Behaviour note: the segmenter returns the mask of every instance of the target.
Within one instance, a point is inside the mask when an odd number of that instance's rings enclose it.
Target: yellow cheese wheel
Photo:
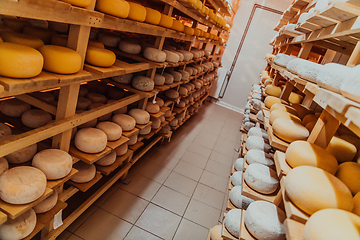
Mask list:
[[[146,8],[139,4],[132,2],[128,2],[130,6],[130,9],[129,14],[127,18],[133,20],[141,22],[144,22],[146,18],[146,12],[147,14]]]
[[[94,47],[88,47],[86,55],[85,61],[90,64],[93,65],[100,67],[109,67],[113,65],[115,63],[116,59],[116,55],[111,51],[107,49],[98,48]]]
[[[130,5],[127,1],[123,0],[97,0],[96,3],[96,10],[108,14],[118,17],[123,18],[127,18],[129,14],[130,10]]]
[[[26,26],[31,24],[27,21],[28,20],[13,18],[3,18],[3,21],[4,25],[13,31],[18,32],[22,32],[25,25]]]
[[[272,127],[274,134],[283,140],[290,143],[297,140],[307,140],[308,136],[309,136],[309,132],[305,127],[298,123],[289,119],[282,118],[278,118],[273,122]]]
[[[279,98],[271,96],[269,96],[265,98],[264,103],[266,107],[270,109],[271,108],[273,104],[277,103],[281,103],[281,100]]]
[[[170,16],[166,16],[168,15],[161,14],[161,19],[158,25],[166,28],[172,28],[173,22],[173,18]]]
[[[101,42],[89,40],[91,41],[88,42],[88,46],[99,48],[103,48],[104,50],[105,47],[103,43]]]
[[[86,7],[90,6],[90,5],[92,1],[93,0],[60,0],[68,3],[69,3],[75,6],[82,7]]]
[[[204,37],[208,39],[209,37],[210,39],[210,33],[206,32],[204,33]]]
[[[316,122],[318,118],[317,116],[316,118],[316,116],[312,114],[309,114],[305,116],[302,121],[302,123],[305,127],[308,123],[312,122]]]
[[[60,46],[67,47],[68,37],[69,36],[63,35],[53,35],[51,41],[51,45],[55,45]]]
[[[0,75],[7,77],[18,78],[29,78],[34,77],[40,74],[42,70],[44,62],[44,59],[40,52],[32,48],[25,46],[13,43],[6,42],[2,42],[0,45]]]
[[[195,4],[195,9],[200,10],[201,10],[201,9],[203,6],[202,2],[199,0],[197,0]]]
[[[64,47],[60,46],[50,45],[45,45],[39,48],[39,50],[44,58],[44,69],[51,72],[63,74],[72,74],[77,73],[81,69],[82,61],[81,56],[75,51],[69,48]]]
[[[308,166],[300,166],[291,170],[287,175],[284,181],[284,185],[286,193],[290,200],[299,208],[310,215],[322,209],[331,208],[336,208],[351,211],[353,208],[353,198],[350,191],[343,182],[342,182],[337,178],[329,173],[319,168]]]
[[[360,193],[360,165],[356,162],[345,162],[341,164],[340,164],[335,176],[337,177],[349,188],[353,195],[356,195],[359,191]]]
[[[49,44],[51,41],[52,35],[56,34],[55,33],[54,31],[47,29],[38,27],[30,26],[25,26],[23,30],[24,33],[26,34],[40,38],[44,43],[45,44]]]
[[[201,9],[200,10],[200,11],[202,14],[206,14],[206,7],[204,4]]]
[[[273,82],[273,80],[271,79],[267,79],[264,83],[265,86],[268,86],[272,84]]]
[[[352,160],[355,156],[357,152],[357,150],[355,146],[351,143],[347,141],[336,136],[334,136],[331,140],[327,148],[328,151],[333,154],[340,163],[345,162],[352,161]]]
[[[315,126],[316,124],[316,122],[314,121],[312,122],[307,123],[305,127],[310,131],[308,132],[311,132]]]
[[[315,113],[309,108],[303,105],[299,104],[291,104],[291,108],[292,107],[299,113],[297,114],[302,120],[306,115],[313,114]]]
[[[292,92],[291,92],[289,96],[288,100],[290,103],[294,103],[298,104],[302,102],[303,96],[300,95],[296,93]]]
[[[349,135],[342,135],[339,137],[353,144],[357,149],[357,153],[354,159],[354,161],[358,162],[359,164],[360,162],[360,139],[357,137],[356,137]]]
[[[1,38],[2,38],[4,42],[10,42],[31,47],[36,49],[44,45],[44,43],[40,38],[32,36],[27,34],[11,32],[5,32],[1,34]]]
[[[201,31],[199,29],[195,28],[194,31],[194,35],[199,37],[201,35]]]
[[[185,26],[184,31],[185,34],[193,36],[191,35],[194,35],[194,29],[190,27]]]
[[[352,212],[355,213],[355,214],[360,216],[360,192],[359,192],[354,196],[353,200],[354,204],[354,208],[353,208]]]
[[[275,103],[275,105],[274,103],[270,109],[270,113],[271,112],[275,110],[279,110],[287,112],[296,116],[298,116],[298,115],[297,111],[293,108],[289,106],[284,105],[280,103]]]
[[[312,143],[305,141],[293,141],[288,147],[286,151],[285,158],[288,164],[293,168],[300,166],[311,166],[320,168],[334,175],[338,168],[338,163],[335,157],[330,153],[324,149]]]
[[[161,14],[160,12],[153,9],[149,8],[146,7],[146,15],[145,22],[150,24],[157,25],[158,25],[161,19]]]
[[[271,96],[280,97],[281,93],[281,88],[273,85],[267,85],[265,89],[265,93]]]
[[[180,21],[175,19],[174,18],[173,23],[172,29],[180,32],[183,32],[185,27],[183,23]]]
[[[276,119],[280,118],[284,118],[292,120],[297,123],[301,124],[301,120],[296,116],[287,112],[280,110],[275,110],[270,113],[269,121],[271,125],[273,124]]]
[[[351,240],[355,240],[360,239],[360,217],[352,213],[343,210],[337,209],[325,209],[314,213],[306,223],[304,228],[303,233],[304,240],[338,240],[342,239]]]

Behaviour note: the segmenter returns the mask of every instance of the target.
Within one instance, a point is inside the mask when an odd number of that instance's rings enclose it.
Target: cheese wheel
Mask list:
[[[3,173],[0,177],[0,198],[4,201],[11,204],[26,204],[34,201],[41,197],[44,193],[46,188],[47,183],[45,174],[37,168],[26,166],[21,166],[12,168]]]
[[[123,144],[116,148],[115,147],[116,156],[122,156],[126,154],[128,150],[128,145],[127,143],[123,143]]]
[[[273,104],[277,103],[281,103],[281,100],[278,98],[273,96],[269,96],[265,98],[264,103],[266,107],[270,109],[271,108]]]
[[[160,62],[165,62],[166,60],[167,55],[166,54],[164,51],[150,47],[146,47],[143,53],[143,54],[145,58],[151,61]]]
[[[12,134],[11,128],[8,126],[2,123],[0,123],[0,141],[4,140],[9,136]]]
[[[150,133],[152,129],[151,125],[147,125],[149,126],[144,127],[146,128],[140,129],[139,134],[142,135],[146,135]]]
[[[151,91],[153,90],[155,85],[154,86],[154,81],[151,80],[151,78],[144,76],[135,76],[132,81],[132,86],[136,89],[143,91]]]
[[[111,150],[111,152],[107,155],[96,161],[95,164],[101,166],[108,166],[113,164],[116,160],[117,155],[115,150]]]
[[[278,118],[273,122],[272,126],[274,134],[283,140],[290,143],[297,140],[307,140],[308,136],[309,136],[309,132],[305,127],[298,123],[289,119],[282,118]]]
[[[179,97],[179,92],[173,89],[168,89],[170,90],[165,91],[165,96],[169,98],[175,99]]]
[[[159,112],[160,110],[160,108],[158,104],[156,102],[155,104],[151,102],[148,102],[147,106],[146,107],[146,111],[152,114],[155,114]]]
[[[172,112],[173,111],[169,110],[167,111],[166,111],[164,116],[167,118],[172,116]]]
[[[116,56],[112,51],[105,49],[94,47],[89,46],[87,50],[86,55],[85,61],[90,64],[95,66],[102,67],[110,67],[114,64],[116,60]]]
[[[193,54],[191,52],[183,50],[180,50],[178,51],[184,55],[184,61],[188,62],[189,61],[193,59]]]
[[[55,101],[55,99],[54,95],[48,92],[35,92],[30,94],[32,95],[32,96],[39,99],[47,102],[51,102]]]
[[[174,63],[178,63],[180,59],[179,55],[173,52],[167,50],[163,50],[166,54],[166,62]]]
[[[344,183],[342,183],[339,179],[327,172],[319,168],[308,166],[300,166],[291,170],[287,175],[284,182],[286,193],[290,200],[302,210],[310,215],[322,209],[329,208],[337,208],[349,211],[351,211],[353,207],[353,201],[351,193]]]
[[[194,29],[190,27],[185,26],[184,29],[184,33],[188,35],[193,36],[194,34]]]
[[[298,115],[297,111],[293,108],[289,106],[284,105],[280,103],[276,103],[271,106],[270,111],[271,112],[275,110],[279,110],[287,112],[296,116],[298,116]]]
[[[129,84],[131,83],[133,76],[133,74],[131,73],[127,74],[121,75],[113,77],[112,78],[113,80],[120,83]]]
[[[141,45],[138,44],[133,42],[127,41],[120,41],[119,45],[119,49],[124,52],[126,53],[133,54],[139,54],[141,51]]]
[[[105,47],[105,45],[101,42],[89,40],[88,45],[88,47],[92,47],[104,49]]]
[[[360,238],[359,230],[360,224],[360,217],[352,213],[343,210],[337,209],[325,209],[314,213],[306,223],[304,228],[303,233],[304,240],[334,240],[341,239],[354,240]]]
[[[173,24],[173,18],[170,16],[166,16],[168,15],[161,14],[161,18],[159,24],[157,25],[167,28],[172,28]]]
[[[162,116],[159,117],[159,118],[161,122],[162,123],[166,121],[164,120],[166,120],[164,115]]]
[[[221,238],[222,232],[222,225],[217,225],[210,229],[210,240],[223,240],[222,236]]]
[[[130,5],[127,1],[123,0],[97,0],[96,3],[96,10],[105,13],[118,17],[123,18],[127,18],[129,14],[130,10]]]
[[[275,110],[270,113],[269,121],[272,126],[274,122],[274,121],[279,118],[282,118],[291,120],[300,124],[301,124],[301,119],[294,115],[290,113],[286,112],[282,110]]]
[[[94,128],[84,128],[80,130],[76,133],[76,134],[74,142],[75,142],[75,146],[81,151],[85,152],[86,153],[98,153],[102,151],[106,148],[107,140],[107,136],[102,130]]]
[[[164,85],[166,80],[165,77],[159,74],[155,74],[154,79],[154,85],[159,86]]]
[[[303,105],[299,104],[291,104],[291,108],[292,107],[296,110],[298,114],[297,115],[302,119],[304,119],[305,116],[310,114],[314,114],[314,112],[309,108]]]
[[[183,32],[185,28],[184,24],[180,21],[175,19],[173,21],[172,29],[176,31]]]
[[[13,164],[17,164],[24,163],[31,160],[36,153],[37,151],[37,145],[36,143],[34,144],[16,151],[9,154],[5,156],[6,160],[10,163]]]
[[[24,125],[30,128],[37,128],[45,125],[49,123],[52,119],[51,115],[43,110],[39,109],[30,109],[23,113],[21,117],[21,120]]]
[[[291,92],[289,96],[288,100],[290,103],[299,104],[302,102],[303,96],[300,95],[296,93],[292,92]]]
[[[227,229],[229,233],[238,239],[240,235],[240,229],[241,223],[240,225],[241,220],[241,216],[242,210],[240,209],[231,209],[225,216],[224,221],[224,225],[226,229]]]
[[[233,186],[238,186],[242,185],[242,179],[243,171],[237,171],[231,175],[231,182]]]
[[[353,208],[352,212],[359,216],[360,216],[360,194],[359,192],[354,196],[353,200],[354,204],[354,208]]]
[[[312,122],[316,122],[318,118],[318,117],[312,114],[309,114],[305,116],[302,121],[302,123],[305,127],[308,123]]]
[[[82,60],[80,54],[73,50],[65,47],[52,45],[46,45],[39,48],[40,53],[44,56],[44,64],[43,68],[48,71],[61,74],[73,74],[78,72],[81,68],[82,64]]]
[[[105,32],[101,33],[100,33],[98,37],[98,40],[104,44],[105,46],[110,47],[117,48],[119,44],[121,39],[120,38],[118,35],[112,33],[108,33]]]
[[[267,166],[257,163],[252,163],[247,167],[245,172],[244,175],[244,179],[247,185],[256,191],[257,191],[263,194],[270,194],[275,192],[279,186],[279,180],[275,171]]]
[[[256,136],[264,138],[266,140],[268,140],[268,137],[267,132],[259,127],[252,127],[254,128],[250,128],[248,132],[248,136]]]
[[[71,180],[77,183],[85,183],[90,181],[95,177],[96,173],[96,168],[94,164],[87,164],[81,161],[78,162],[74,164],[74,168],[78,170],[78,172],[71,177]]]
[[[182,76],[181,80],[185,81],[189,80],[190,76],[190,74],[186,71],[182,70],[178,70],[178,72],[180,72]]]
[[[6,30],[11,30],[16,32],[20,32],[23,30],[24,26],[30,25],[30,22],[29,24],[28,20],[16,18],[14,17],[4,17],[2,20],[3,24],[8,28],[2,27],[4,32]]]
[[[164,106],[164,100],[158,97],[156,97],[155,101],[156,99],[156,103],[160,108]]]
[[[196,28],[194,28],[194,35],[198,37],[201,35],[201,30]]]
[[[181,81],[182,77],[182,73],[181,73],[178,71],[169,71],[169,73],[173,76],[174,80],[172,81],[177,82]]]
[[[35,212],[39,214],[42,213],[47,212],[53,208],[56,204],[58,200],[58,194],[56,190],[54,190],[52,194],[44,200],[38,204],[33,208]]]
[[[114,141],[119,140],[122,134],[122,128],[117,124],[113,122],[104,121],[106,122],[101,122],[96,125],[96,129],[97,128],[103,131],[107,136],[107,140],[110,141]]]
[[[4,224],[0,225],[0,239],[5,240],[23,239],[24,238],[31,234],[35,228],[37,220],[36,214],[34,210],[30,209],[18,217],[14,219],[8,219]]]
[[[32,162],[32,166],[37,168],[41,170],[45,174],[47,179],[52,180],[56,180],[64,177],[68,175],[72,168],[72,163],[73,161],[71,156],[66,152],[62,150],[56,149],[46,149],[36,154],[33,158]]]
[[[242,195],[242,186],[234,186],[231,190],[229,194],[229,199],[234,206],[238,208],[246,210],[251,203],[255,201],[251,199]]]
[[[160,118],[152,117],[151,115],[151,119],[150,119],[152,123],[151,128],[153,129],[157,129],[161,126],[161,122]]]
[[[5,115],[11,117],[20,117],[23,113],[31,108],[31,105],[15,98],[14,99],[10,99],[6,100],[0,102],[0,111]]]
[[[116,123],[121,127],[123,131],[131,131],[135,128],[136,122],[136,120],[131,116],[124,114],[117,114],[113,116],[112,121]]]
[[[137,125],[138,124],[146,124],[148,123],[150,119],[150,115],[147,111],[140,109],[133,109],[129,111],[129,115],[135,119]]]
[[[180,96],[184,96],[188,95],[188,89],[184,87],[181,86],[179,89],[179,94]]]
[[[23,31],[23,33],[34,36],[40,38],[43,42],[45,44],[49,44],[51,40],[53,34],[54,36],[55,32],[45,28],[32,26],[24,26]]]
[[[334,175],[338,168],[338,163],[335,157],[331,153],[320,147],[312,143],[305,141],[293,141],[288,147],[286,151],[285,158],[287,163],[293,168],[300,166],[310,166],[317,167],[326,171]]]
[[[42,70],[44,62],[44,59],[40,52],[30,47],[18,44],[7,42],[0,42],[0,75],[7,77],[16,78],[31,78],[36,76],[40,74]]]
[[[132,2],[129,1],[130,9],[129,14],[127,18],[135,21],[144,22],[146,18],[146,14],[147,14],[146,8],[139,4]]]
[[[90,0],[61,0],[61,1],[69,3],[72,5],[73,5],[80,7],[85,7],[83,8],[89,7],[92,1]]]
[[[246,154],[244,158],[245,160],[248,164],[256,163],[263,164],[263,165],[271,167],[274,166],[274,162],[269,154],[268,154],[261,150],[255,149],[250,149]]]
[[[9,165],[7,161],[4,157],[1,157],[0,160],[0,175],[4,172],[9,169]]]
[[[335,156],[335,157],[340,163],[345,162],[352,161],[352,159],[356,156],[357,150],[355,146],[351,143],[347,141],[336,136],[334,136],[331,140],[326,149],[328,151],[333,155]]]
[[[345,162],[341,164],[340,164],[335,176],[341,180],[350,190],[353,195],[356,195],[359,191],[360,193],[360,164],[359,164],[355,162]]]
[[[174,81],[174,76],[168,73],[163,73],[164,78],[165,76],[165,80],[164,84],[171,85]],[[179,74],[181,75],[180,72]],[[181,80],[181,77],[180,78]],[[155,82],[155,79],[154,80]],[[155,84],[156,86],[156,83]]]
[[[265,143],[263,138],[262,137],[254,136],[249,136],[247,139],[246,144],[245,144],[247,149],[249,150],[254,149],[263,150],[261,151],[269,152],[271,150],[271,146],[270,145]]]
[[[79,97],[85,97],[87,94],[88,93],[88,89],[87,89],[86,85],[81,85],[80,88],[79,93]]]
[[[285,229],[284,222],[286,218],[285,212],[272,203],[265,201],[256,201],[251,203],[244,214],[244,222],[247,229],[251,235],[258,239],[284,240],[285,240]]]
[[[129,140],[127,144],[130,146],[131,146],[137,143],[138,138],[138,134],[134,134],[136,135],[131,135],[133,136],[129,137]]]
[[[44,43],[40,38],[26,34],[7,31],[8,32],[3,32],[1,35],[2,40],[5,42],[11,42],[13,43],[22,45],[37,49],[38,48],[44,45]]]
[[[150,8],[146,7],[146,15],[145,22],[150,24],[157,25],[160,23],[161,18],[161,14],[160,12]]]
[[[236,171],[243,171],[243,167],[244,159],[242,158],[238,158],[234,163],[234,167]]]

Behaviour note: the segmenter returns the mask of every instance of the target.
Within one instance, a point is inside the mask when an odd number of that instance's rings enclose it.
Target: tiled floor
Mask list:
[[[128,240],[154,240],[159,239],[172,240],[205,240],[209,229],[221,221],[226,204],[227,196],[227,188],[232,164],[238,153],[234,150],[240,146],[240,135],[239,131],[242,115],[214,104],[206,103],[199,111],[174,133],[170,142],[161,147],[155,147],[134,165],[129,174],[130,183],[126,186],[119,181],[111,188],[61,235],[57,238],[61,240],[67,239],[72,240],[82,239],[91,240],[123,239]]]

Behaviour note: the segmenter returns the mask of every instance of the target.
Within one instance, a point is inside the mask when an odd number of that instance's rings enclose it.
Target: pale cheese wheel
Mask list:
[[[11,117],[20,117],[23,113],[31,108],[31,105],[15,98],[14,99],[10,99],[2,101],[1,100],[0,107],[0,111],[5,115]]]
[[[360,193],[360,165],[356,162],[345,162],[341,164],[340,164],[335,176],[341,180],[350,190],[353,195],[356,195],[359,191]]]
[[[190,74],[186,71],[182,70],[178,70],[178,72],[180,72],[182,76],[181,80],[185,81],[189,80],[190,76]]]
[[[130,6],[128,2],[124,0],[97,0],[96,3],[96,10],[105,13],[118,17],[123,18],[127,18],[129,14],[130,10]]]
[[[234,163],[234,167],[236,171],[243,171],[244,161],[244,159],[242,158],[238,158]]]
[[[231,209],[226,215],[224,221],[224,225],[230,234],[237,238],[239,238],[240,234],[240,226],[242,209]]]
[[[296,93],[292,92],[291,92],[288,99],[289,102],[295,104],[300,104],[302,102],[303,96],[300,95]]]
[[[334,175],[338,168],[338,163],[335,157],[331,153],[320,147],[312,143],[305,141],[293,141],[288,147],[286,151],[285,158],[287,163],[293,168],[300,166],[310,166],[317,167],[326,171]]]
[[[248,132],[248,136],[256,136],[264,138],[266,140],[268,140],[268,137],[267,132],[259,127],[252,127],[254,128],[250,128]]]
[[[117,48],[121,40],[119,36],[115,34],[109,33],[107,33],[103,32],[105,33],[100,33],[98,36],[98,40],[103,43],[106,47],[110,47]]]
[[[136,121],[133,117],[126,114],[117,114],[113,116],[112,121],[116,123],[121,127],[123,131],[131,131],[135,128],[136,122]]]
[[[273,104],[277,103],[281,103],[281,100],[278,98],[273,96],[269,96],[265,98],[264,103],[266,107],[270,109],[271,108]]]
[[[273,80],[271,79],[267,79],[264,83],[265,87],[266,87],[273,84]],[[276,97],[277,97],[277,96],[276,95]]]
[[[274,134],[278,137],[285,141],[290,143],[297,140],[306,140],[309,136],[309,132],[305,127],[298,123],[289,119],[282,118],[278,118],[273,122],[272,126]]]
[[[234,206],[238,208],[246,210],[251,203],[255,201],[251,199],[242,195],[242,186],[234,186],[231,190],[229,194],[229,199]]]
[[[135,119],[137,125],[138,124],[146,124],[148,123],[150,119],[150,115],[147,111],[140,109],[133,109],[129,111],[129,115]]]
[[[44,193],[46,188],[47,183],[45,174],[40,170],[36,168],[27,166],[21,166],[12,168],[4,172],[0,177],[0,198],[4,201],[11,204],[26,204],[34,201],[41,197]]]
[[[79,97],[77,103],[76,109],[79,110],[86,110],[92,102],[87,98],[83,97]]]
[[[169,132],[170,132],[171,129],[169,125],[167,125],[162,128],[161,129],[159,132],[160,133],[165,133],[165,134]]]
[[[108,166],[112,164],[116,161],[117,154],[115,150],[111,150],[111,152],[107,155],[96,161],[95,164],[101,166]]]
[[[88,46],[85,59],[86,62],[92,65],[105,68],[110,67],[115,63],[116,59],[116,55],[111,51],[110,50],[101,48]]]
[[[284,182],[285,191],[291,201],[302,210],[310,215],[322,209],[329,208],[337,208],[349,211],[351,211],[353,207],[353,201],[351,192],[339,179],[327,172],[319,168],[308,166],[300,166],[291,170],[287,175]]]
[[[171,127],[175,127],[179,124],[179,120],[176,118],[172,120],[169,122],[169,124]]]
[[[96,127],[97,128],[103,131],[107,136],[107,140],[110,141],[115,141],[119,139],[122,135],[122,128],[117,124],[113,122],[105,121],[97,124]]]
[[[270,145],[265,143],[263,138],[262,137],[254,136],[249,136],[245,144],[247,149],[249,150],[254,149],[263,150],[261,151],[269,152],[271,150],[271,146]]]
[[[133,78],[133,74],[131,73],[127,74],[121,75],[113,77],[112,78],[113,80],[117,82],[126,84],[130,84]]]
[[[102,151],[106,148],[107,140],[107,136],[102,130],[94,128],[84,128],[80,130],[76,133],[76,134],[74,142],[75,142],[75,146],[81,151],[85,152],[86,153],[98,153]]]
[[[152,91],[154,88],[154,81],[151,80],[151,78],[144,76],[137,76],[133,78],[132,82],[132,86],[136,89],[143,91]]]
[[[174,81],[174,76],[168,73],[163,73],[164,78],[165,76],[165,80],[164,84],[169,85],[171,85]],[[180,78],[181,80],[181,77]],[[155,84],[156,86],[156,83]]]
[[[136,134],[132,135],[130,138],[129,136],[129,140],[127,144],[130,146],[131,146],[137,143],[138,138],[138,134]]]
[[[52,120],[52,116],[47,112],[43,110],[39,109],[30,109],[23,113],[21,117],[21,120],[24,125],[30,128],[37,128],[43,126],[47,124]]]
[[[7,161],[4,157],[0,157],[0,175],[4,172],[9,169],[9,165]]]
[[[162,116],[159,117],[159,118],[161,122],[162,123],[166,121],[164,120],[166,120],[164,115]]]
[[[14,219],[8,219],[4,224],[0,225],[0,239],[5,240],[15,240],[22,239],[26,237],[32,233],[35,228],[37,220],[36,214],[34,210],[30,209],[18,217]]]
[[[276,103],[272,105],[270,109],[270,112],[277,110],[281,110],[287,112],[296,116],[298,116],[297,110],[292,107],[284,105],[280,103]]]
[[[12,131],[10,127],[2,123],[0,123],[0,141],[4,140],[5,139],[12,134]]]
[[[52,194],[44,200],[35,206],[33,207],[34,211],[38,214],[47,212],[51,210],[56,204],[58,200],[58,194],[56,190],[54,190]]]
[[[148,102],[146,107],[146,111],[152,114],[155,114],[159,112],[160,110],[160,108],[158,104],[156,103]]]
[[[302,125],[306,126],[308,123],[312,122],[316,122],[318,118],[318,117],[312,114],[309,114],[305,116],[302,121]]]
[[[174,63],[178,63],[180,59],[179,55],[173,52],[166,50],[162,50],[165,52],[166,56],[166,62]]]
[[[159,24],[157,25],[167,28],[172,28],[173,24],[173,18],[170,16],[166,16],[168,15],[161,14],[161,18]]]
[[[256,114],[256,118],[260,121],[263,122],[264,120],[264,116],[262,111],[260,111]]]
[[[281,91],[281,88],[273,85],[267,85],[265,89],[265,93],[271,96],[278,97],[280,97],[282,89]]]
[[[160,12],[150,8],[146,7],[146,15],[145,22],[150,24],[157,25],[160,23],[161,18],[161,14]]]
[[[360,193],[358,192],[354,197],[353,199],[354,205],[352,212],[359,216],[360,216]]]
[[[179,95],[182,96],[186,96],[188,93],[189,92],[187,88],[181,86],[179,89]]]
[[[158,97],[157,96],[155,100],[156,102],[156,103],[160,108],[164,106],[164,100]]]
[[[176,82],[177,82],[181,81],[182,77],[182,74],[180,72],[176,71],[169,71],[169,75],[170,73],[173,77],[173,81]]]
[[[135,21],[144,22],[146,18],[146,12],[147,14],[146,8],[139,4],[132,2],[129,1],[130,9],[129,14],[127,18]]]
[[[247,209],[244,216],[244,222],[247,229],[250,233],[253,236],[257,239],[285,240],[285,228],[284,223],[286,216],[283,210],[282,210],[274,204],[266,201],[256,201],[251,203]]]
[[[166,80],[165,77],[159,74],[155,74],[154,78],[153,82],[154,80],[154,85],[159,86],[164,85]]]
[[[128,145],[127,143],[123,143],[123,144],[116,148],[115,147],[116,156],[122,156],[126,154],[128,150]]]
[[[166,111],[164,115],[166,119],[167,118],[172,116],[172,112],[173,111],[169,110],[167,111]]]
[[[173,89],[168,89],[170,90],[165,91],[165,96],[167,96],[169,98],[175,99],[179,97],[179,92]]]
[[[243,171],[238,171],[234,172],[231,176],[231,182],[233,186],[241,186],[242,184],[242,179]]]
[[[285,111],[281,110],[275,110],[270,113],[269,121],[272,126],[274,122],[274,121],[279,118],[283,118],[291,120],[300,124],[301,124],[301,119],[294,115]]]
[[[160,118],[152,117],[151,116],[151,121],[152,123],[151,128],[153,129],[157,129],[161,126],[161,122]]]
[[[141,129],[140,128],[139,134],[142,135],[146,135],[150,133],[152,129],[152,126],[150,125],[146,126],[145,128]]]
[[[133,54],[139,54],[141,51],[141,45],[134,42],[126,41],[120,41],[119,45],[119,49],[124,52],[126,53]]]
[[[19,33],[7,31],[1,34],[1,37],[4,42],[11,42],[13,43],[22,45],[37,49],[38,48],[44,45],[44,42],[39,38],[35,36],[30,35],[30,34]]]
[[[275,171],[267,166],[264,165],[259,163],[251,163],[246,169],[244,175],[244,179],[247,185],[256,191],[261,193],[264,194],[271,194],[275,192],[279,186],[279,180]]]
[[[336,136],[333,136],[333,137],[327,147],[326,150],[330,152],[340,163],[352,161],[352,159],[356,156],[357,152],[356,146],[347,141]]]
[[[223,240],[222,236],[221,238],[222,232],[222,225],[217,225],[210,229],[210,240]]]
[[[37,151],[37,145],[36,143],[34,144],[16,151],[9,154],[5,156],[6,160],[10,163],[13,164],[17,164],[24,163],[31,160],[36,153]]]
[[[81,161],[78,162],[74,164],[74,168],[78,170],[78,172],[71,177],[71,179],[73,182],[80,183],[85,183],[90,181],[95,177],[96,173],[96,168],[94,164],[88,164]]]
[[[183,50],[180,50],[178,51],[184,55],[184,61],[188,62],[189,61],[193,59],[193,54],[191,52]]]
[[[165,62],[167,56],[165,52],[161,50],[149,47],[148,47],[144,50],[143,54],[145,58],[151,61],[160,62]]]
[[[261,150],[256,149],[252,149],[248,151],[244,157],[245,161],[249,164],[256,163],[262,164],[269,167],[273,167],[274,165],[275,164],[270,155]]]

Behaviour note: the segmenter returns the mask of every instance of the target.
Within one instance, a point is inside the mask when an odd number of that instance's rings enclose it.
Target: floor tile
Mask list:
[[[184,195],[180,193],[165,186],[162,186],[155,196],[151,202],[164,208],[177,214],[181,216],[183,215],[190,200],[190,197]]]
[[[150,161],[147,165],[146,169],[144,169],[139,173],[142,175],[161,184],[163,183],[171,172],[172,171],[168,169],[163,167],[158,164],[151,162]]]
[[[209,231],[208,229],[203,227],[188,220],[184,218],[183,218],[175,235],[174,240],[205,240]]]
[[[219,176],[226,178],[230,175],[231,169],[229,166],[223,165],[219,163],[212,160],[209,160],[206,165],[205,170],[206,170]]]
[[[193,143],[188,149],[188,151],[190,151],[194,153],[198,154],[206,158],[209,158],[211,154],[212,150],[209,148],[203,146],[197,143]]]
[[[162,158],[157,158],[157,156],[153,156],[150,160],[170,170],[173,170],[177,164],[180,160],[181,159],[170,155],[166,156],[168,157]]]
[[[218,134],[214,134],[213,132],[204,130],[203,128],[202,130],[197,136],[201,138],[205,138],[213,141],[216,141],[217,137],[218,139]]]
[[[133,227],[128,234],[124,240],[160,240],[162,239],[146,231],[135,226],[133,226]]]
[[[84,238],[81,238],[73,234],[68,238],[66,239],[69,240],[81,240]]]
[[[212,160],[217,162],[221,164],[226,166],[231,167],[232,165],[233,160],[232,157],[216,151],[214,150],[213,150],[210,156],[210,160]]]
[[[229,182],[229,179],[221,177],[213,173],[211,173],[205,170],[203,173],[199,182],[205,185],[225,193],[227,191],[227,187]]]
[[[110,240],[115,239],[113,240],[123,239],[130,230],[132,226],[131,224],[113,215],[101,209],[99,209],[74,233],[78,236],[85,239],[97,240],[101,240],[105,239]]]
[[[101,207],[104,202],[106,202],[118,189],[119,188],[115,185],[114,185],[108,189],[94,204],[96,206]]]
[[[196,153],[190,152],[192,151],[187,151],[183,156],[181,159],[181,160],[191,164],[198,167],[202,169],[204,169],[207,163],[208,159],[208,158],[202,156]]]
[[[70,231],[66,230],[65,230],[55,239],[60,240],[67,240],[72,234]]]
[[[222,153],[228,156],[232,157],[236,147],[234,142],[228,141],[227,140],[223,142],[219,142],[215,144],[213,149],[218,152]]]
[[[201,202],[194,199],[193,198],[190,202],[188,207],[185,213],[184,218],[199,224],[200,225],[206,228],[211,228],[216,225],[217,225],[220,212],[220,210],[214,208]]]
[[[69,231],[73,233],[89,218],[93,215],[98,208],[97,206],[93,205],[91,205],[88,209],[75,220],[67,229]]]
[[[150,204],[145,210],[138,220],[135,225],[158,236],[167,240],[172,239],[181,219],[181,217],[162,208],[150,203]]]
[[[127,221],[134,224],[139,217],[145,209],[149,203],[149,202],[128,192],[121,189],[118,189],[102,206],[101,208]]]
[[[222,210],[223,201],[225,193],[219,191],[211,188],[200,183],[197,186],[193,195],[193,199],[195,199],[210,206],[215,208],[219,210]]]
[[[175,172],[172,172],[169,176],[167,180],[165,181],[164,185],[187,196],[190,197],[191,197],[196,187],[197,183],[197,182],[193,180]]]
[[[200,181],[199,180],[203,171],[203,169],[195,166],[182,160],[180,160],[176,167],[175,166],[174,171],[180,174],[192,179],[196,181]]]
[[[204,137],[199,137],[199,136],[195,138],[194,143],[197,143],[201,145],[210,149],[213,149],[216,143],[216,141],[214,140],[208,139]]]
[[[132,181],[128,185],[122,184],[120,186],[122,189],[127,191],[146,200],[150,201],[156,193],[161,186],[162,185],[154,181],[143,176],[137,176],[130,180]]]

